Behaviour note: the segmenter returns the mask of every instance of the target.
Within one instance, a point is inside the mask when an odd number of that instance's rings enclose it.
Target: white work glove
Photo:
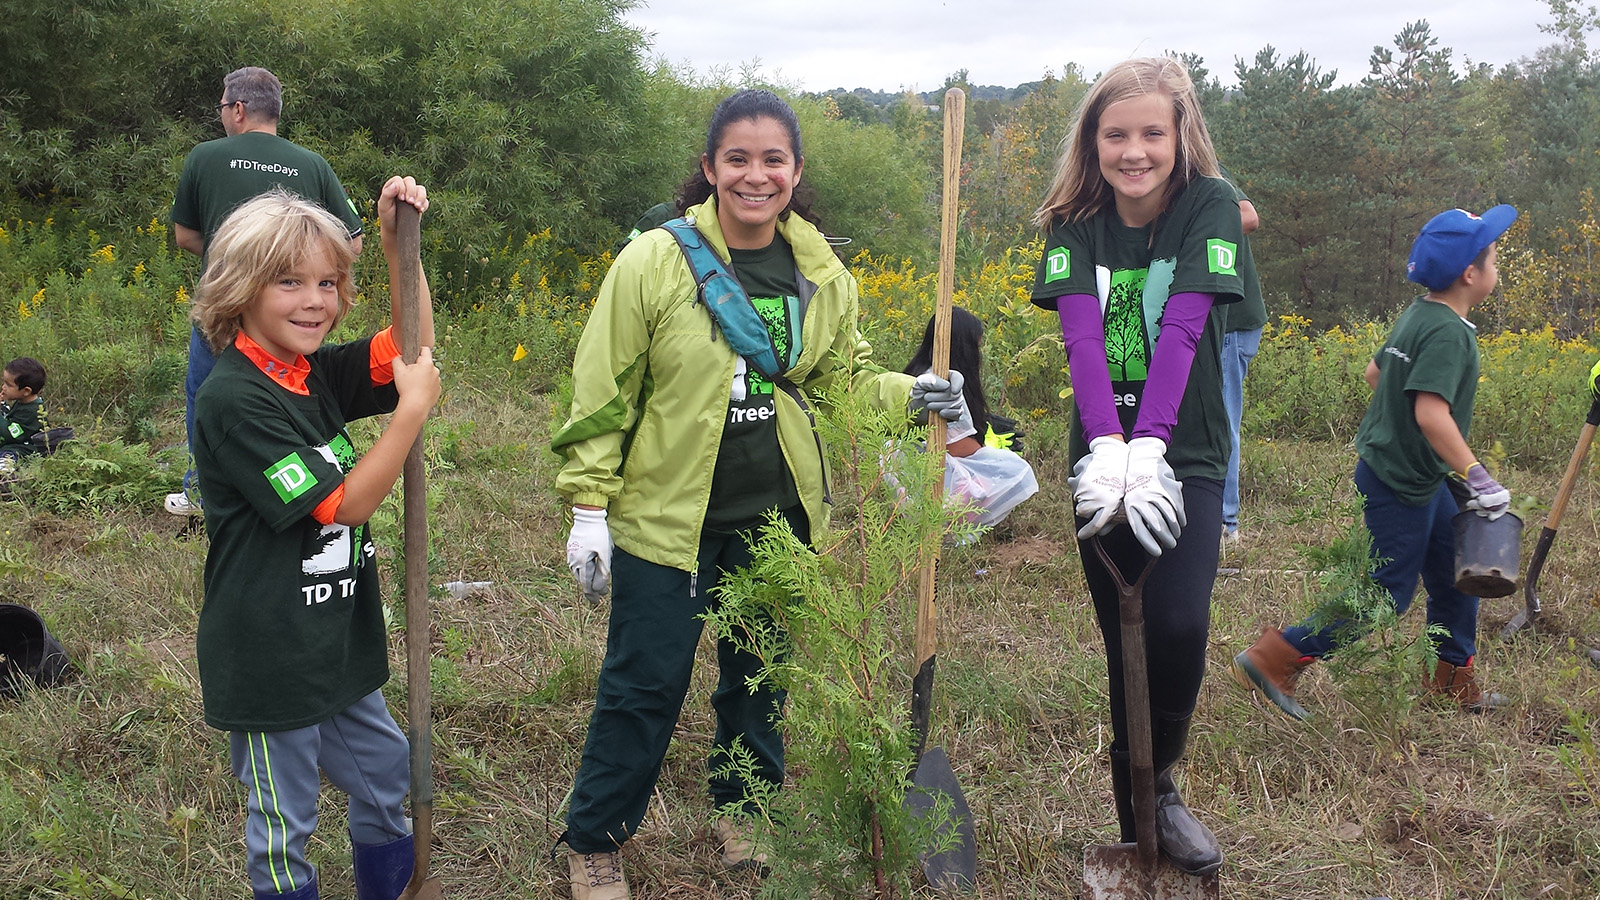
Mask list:
[[[1471,495],[1465,504],[1466,508],[1493,521],[1508,512],[1511,499],[1510,491],[1492,477],[1482,465],[1474,463],[1469,469],[1464,483]]]
[[[1116,513],[1122,508],[1128,457],[1128,444],[1117,437],[1101,436],[1090,442],[1090,454],[1079,459],[1069,480],[1077,515],[1091,520],[1077,532],[1079,540],[1086,540],[1091,536],[1108,530]]]
[[[1186,522],[1181,486],[1164,457],[1167,447],[1162,440],[1152,437],[1137,437],[1128,443],[1126,487],[1123,503],[1129,525],[1138,540],[1150,555],[1159,556],[1164,550],[1174,548]]]
[[[936,413],[948,421],[955,421],[967,412],[966,400],[963,393],[964,379],[959,371],[951,370],[948,380],[927,372],[917,377],[911,388],[910,407],[913,412],[918,414],[918,420],[922,422],[924,410]]]
[[[610,591],[612,543],[604,509],[587,509],[575,507],[573,511],[573,523],[567,542],[567,561],[585,600],[595,604]]]

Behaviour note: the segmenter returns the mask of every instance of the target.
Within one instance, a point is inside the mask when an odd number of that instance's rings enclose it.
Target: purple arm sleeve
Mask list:
[[[1087,442],[1106,435],[1122,434],[1123,430],[1114,405],[1105,347],[1104,323],[1098,298],[1089,294],[1072,294],[1059,297],[1056,302],[1076,402]]]
[[[1157,437],[1165,443],[1169,440],[1187,384],[1197,345],[1213,303],[1214,294],[1183,291],[1170,297],[1163,311],[1160,330],[1138,411],[1133,437]]]

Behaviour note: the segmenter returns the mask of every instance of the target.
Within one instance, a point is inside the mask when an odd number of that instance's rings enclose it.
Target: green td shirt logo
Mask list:
[[[292,453],[266,469],[263,473],[286,505],[317,485],[318,481],[301,459],[298,453]]]
[[[1237,245],[1220,239],[1208,239],[1207,244],[1207,256],[1209,273],[1233,276],[1237,277],[1235,266],[1237,251]]]
[[[1059,247],[1050,251],[1046,258],[1046,272],[1044,282],[1047,284],[1068,278],[1070,274],[1070,250],[1065,247]]]

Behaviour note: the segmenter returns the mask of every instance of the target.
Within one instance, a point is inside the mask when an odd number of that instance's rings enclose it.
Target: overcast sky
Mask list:
[[[1393,38],[1408,22],[1426,19],[1441,47],[1452,48],[1456,64],[1487,62],[1501,67],[1556,41],[1537,27],[1553,20],[1544,0],[1254,0],[1117,2],[986,0],[819,0],[797,3],[726,0],[643,0],[625,18],[653,36],[653,53],[704,75],[719,66],[736,76],[741,65],[759,61],[763,77],[810,91],[845,88],[938,90],[948,74],[967,67],[970,83],[1015,86],[1077,62],[1090,78],[1121,59],[1173,51],[1198,53],[1225,85],[1232,84],[1235,57],[1250,60],[1269,43],[1285,58],[1304,49],[1324,72],[1337,69],[1340,83],[1353,83],[1366,75],[1373,45],[1392,46]]]

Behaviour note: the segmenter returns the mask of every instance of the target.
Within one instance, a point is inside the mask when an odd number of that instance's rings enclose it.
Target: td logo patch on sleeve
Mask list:
[[[1047,284],[1065,279],[1070,276],[1070,249],[1065,247],[1057,247],[1049,252],[1046,258],[1046,273],[1044,281]]]
[[[266,469],[263,473],[284,503],[288,504],[318,484],[317,479],[311,471],[304,463],[298,453],[294,452]]]
[[[1209,272],[1213,274],[1228,275],[1238,277],[1235,268],[1237,252],[1237,244],[1220,239],[1208,239],[1207,244],[1207,259]]]

